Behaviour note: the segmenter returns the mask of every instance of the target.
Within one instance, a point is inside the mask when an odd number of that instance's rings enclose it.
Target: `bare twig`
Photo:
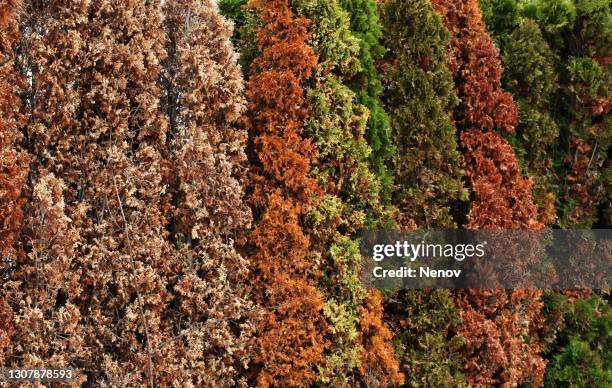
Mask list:
[[[596,142],[591,156],[587,166],[587,171],[589,170],[595,156],[598,148],[598,142]]]

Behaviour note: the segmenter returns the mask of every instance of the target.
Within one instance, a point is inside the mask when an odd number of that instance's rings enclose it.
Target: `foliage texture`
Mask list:
[[[466,194],[461,178],[460,157],[457,147],[456,128],[452,121],[452,111],[458,102],[454,89],[453,79],[446,60],[447,46],[450,35],[428,1],[416,0],[386,1],[382,13],[384,41],[390,52],[385,58],[385,101],[389,111],[396,150],[393,160],[393,166],[396,182],[393,200],[399,211],[398,226],[406,231],[416,228],[455,228],[451,208],[454,202],[464,198]],[[386,310],[396,335],[394,341],[406,379],[406,386],[465,386],[456,345],[460,339],[453,335],[460,318],[449,292],[440,290],[427,291],[401,291],[389,297],[386,304]]]
[[[385,53],[385,48],[379,43],[383,35],[375,0],[340,0],[341,5],[348,12],[350,19],[350,27],[354,36],[358,38],[360,47],[359,56],[360,67],[351,75],[350,86],[357,95],[358,101],[363,105],[367,107],[370,112],[366,129],[366,137],[372,150],[370,158],[372,166],[381,183],[381,199],[386,204],[390,203],[393,186],[393,173],[389,168],[389,164],[395,151],[392,138],[388,114],[384,108],[380,99],[383,92],[383,87],[376,66],[376,61],[382,59]]]
[[[17,148],[21,138],[18,128],[22,121],[22,117],[19,113],[20,100],[16,94],[17,88],[23,81],[13,69],[14,54],[12,48],[19,36],[17,20],[19,16],[20,2],[5,0],[0,3],[0,146],[0,271],[6,258],[15,256],[14,245],[22,218],[23,199],[22,194],[27,173],[27,160],[24,153]]]
[[[384,8],[384,32],[386,45],[393,54],[387,60],[389,68],[386,73],[387,85],[387,103],[393,129],[393,136],[397,150],[393,162],[396,185],[394,201],[400,212],[399,227],[410,229],[417,225],[421,227],[451,227],[455,225],[450,208],[453,201],[466,197],[461,179],[460,155],[457,149],[456,130],[449,113],[458,103],[453,87],[452,75],[448,69],[446,59],[446,45],[449,39],[449,35],[428,1],[389,1]]]
[[[498,53],[485,29],[478,3],[474,0],[433,0],[434,7],[443,16],[445,24],[453,35],[449,45],[449,61],[461,103],[455,111],[455,119],[462,132],[460,136],[466,173],[472,197],[465,227],[471,229],[487,229],[506,228],[539,229],[543,226],[537,220],[537,209],[532,200],[531,193],[532,181],[521,176],[513,149],[505,139],[491,130],[496,129],[509,133],[514,133],[518,118],[517,111],[510,94],[501,88],[502,69]],[[534,333],[541,314],[540,291],[520,290],[508,292],[501,290],[468,290],[459,292],[454,296],[462,321],[457,332],[466,340],[462,350],[465,362],[464,367],[468,383],[474,385],[502,384],[507,385],[528,384],[541,385],[545,366],[541,353],[541,346]]]
[[[25,255],[9,273],[1,292],[18,329],[11,334],[11,343],[19,343],[6,357],[8,367],[66,365],[80,370],[74,385],[150,386],[171,384],[229,386],[245,384],[236,377],[247,358],[245,348],[250,342],[252,304],[245,300],[247,264],[232,247],[240,229],[249,225],[250,214],[242,199],[241,178],[246,134],[231,127],[245,108],[241,75],[230,43],[231,27],[221,19],[213,2],[174,2],[162,11],[161,2],[25,1],[21,23],[22,37],[16,46],[17,68],[28,81],[22,88],[25,148],[33,155],[29,177],[32,182],[20,237]]]
[[[306,42],[309,38],[307,19],[295,16],[287,0],[270,1],[253,1],[248,4],[254,8],[263,26],[256,32],[258,55],[251,64],[247,95],[248,101],[248,128],[252,143],[249,152],[251,172],[250,202],[254,208],[255,226],[250,238],[249,258],[252,263],[255,301],[263,307],[263,316],[257,327],[250,372],[253,380],[259,385],[303,386],[313,382],[317,377],[315,366],[322,361],[324,351],[329,345],[326,338],[329,328],[323,312],[324,299],[316,287],[314,259],[316,255],[301,221],[312,203],[322,193],[314,179],[309,176],[310,165],[316,154],[316,146],[302,136],[303,125],[309,114],[303,85],[316,69],[316,55]]]
[[[326,295],[325,312],[332,325],[329,349],[325,364],[321,368],[321,382],[335,386],[361,383],[367,385],[383,385],[396,384],[403,381],[389,341],[391,335],[382,322],[382,308],[374,290],[369,294],[360,283],[361,261],[358,241],[354,236],[365,226],[380,225],[386,216],[381,197],[381,182],[371,170],[369,158],[372,151],[365,137],[370,110],[359,102],[358,97],[346,84],[360,69],[360,41],[351,33],[348,14],[337,1],[294,0],[293,4],[298,13],[311,20],[311,44],[319,61],[312,86],[308,87],[307,94],[311,107],[311,114],[305,131],[318,149],[316,163],[310,171],[323,191],[323,198],[309,214],[313,240],[321,249],[321,287]]]

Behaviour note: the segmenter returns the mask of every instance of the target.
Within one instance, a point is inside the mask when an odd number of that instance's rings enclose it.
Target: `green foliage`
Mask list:
[[[387,105],[390,115],[394,141],[397,149],[393,161],[396,184],[393,200],[401,212],[399,220],[400,228],[455,227],[450,208],[454,200],[465,199],[465,192],[461,180],[460,157],[457,150],[456,129],[451,120],[452,110],[458,103],[451,74],[447,67],[446,52],[450,35],[428,1],[423,0],[387,1],[382,13],[385,44],[390,53],[385,59],[387,70],[385,74]],[[460,338],[451,338],[454,326],[458,324],[458,315],[449,291],[405,291],[390,296],[386,308],[396,334],[394,342],[408,386],[463,386],[465,382],[461,373],[461,363],[456,347]]]
[[[460,320],[450,290],[438,290],[424,291],[408,290],[402,291],[391,297],[387,305],[387,311],[393,318],[393,325],[398,333],[394,339],[394,343],[406,377],[406,385],[415,387],[420,386],[429,386],[452,387],[467,386],[461,371],[461,361],[456,350],[462,345],[462,338],[452,334]]]
[[[453,79],[446,62],[447,43],[450,37],[441,20],[427,1],[422,0],[388,1],[384,10],[384,35],[387,46],[393,54],[386,77],[388,86],[388,106],[397,150],[393,162],[396,179],[395,203],[406,218],[411,217],[413,222],[422,227],[451,227],[455,225],[451,215],[450,207],[453,200],[466,199],[466,194],[461,180],[460,157],[457,150],[456,129],[451,120],[450,114],[458,102],[454,89]],[[401,220],[402,227],[410,227],[410,221]]]
[[[609,0],[575,0],[577,19],[574,28],[573,35],[570,39],[570,44],[574,53],[595,58],[609,62],[612,54],[612,11]]]
[[[611,80],[609,69],[604,69],[598,60],[587,57],[570,57],[565,66],[562,94],[564,104],[559,107],[559,114],[566,119],[562,138],[566,145],[561,173],[565,178],[559,215],[559,224],[564,227],[580,226],[590,228],[597,220],[599,206],[604,201],[606,186],[605,176],[607,155],[612,138],[609,115]]]
[[[609,218],[605,209],[611,201],[605,198],[608,150],[611,139],[609,112],[612,102],[610,98],[611,80],[609,63],[612,57],[612,13],[608,0],[534,0],[526,2],[515,0],[522,22],[511,31],[508,26],[498,22],[491,15],[503,14],[502,0],[481,0],[489,9],[486,13],[490,29],[499,37],[508,36],[506,44],[502,46],[502,56],[506,72],[504,79],[506,86],[515,94],[521,113],[518,138],[510,139],[518,154],[523,156],[527,172],[535,178],[534,193],[541,212],[550,213],[552,201],[556,201],[557,225],[561,227],[591,227],[597,220],[604,226]],[[545,139],[549,139],[558,132],[556,141],[543,149]],[[544,190],[548,198],[543,198]]]
[[[607,97],[608,90],[607,86],[606,73],[600,64],[594,59],[586,57],[571,57],[568,62],[566,69],[569,84],[567,90],[571,98],[577,100],[594,99]],[[589,113],[582,110],[573,113]]]
[[[393,182],[393,175],[388,167],[389,161],[395,151],[391,136],[389,118],[383,107],[380,98],[383,88],[374,62],[384,57],[385,49],[379,42],[382,34],[375,0],[340,0],[341,4],[350,16],[350,27],[354,36],[359,39],[360,50],[359,55],[360,67],[352,77],[350,84],[351,88],[357,94],[358,102],[367,107],[370,112],[366,130],[366,137],[372,150],[370,162],[381,183],[381,198],[384,204],[390,204]]]
[[[497,45],[501,48],[505,45],[508,35],[518,27],[521,21],[520,8],[520,2],[516,0],[480,0],[479,2],[482,12],[483,18],[487,26],[488,30],[494,38]]]
[[[551,345],[549,353],[550,359],[545,378],[545,387],[556,387],[560,386],[577,387],[606,387],[612,385],[612,312],[607,301],[596,294],[588,299],[579,299],[573,303],[564,295],[549,293],[543,298],[547,317],[558,322],[559,327],[555,341]]]
[[[248,79],[249,71],[249,67],[254,58],[258,55],[255,33],[262,25],[258,17],[257,18],[253,9],[247,6],[248,0],[220,0],[218,3],[220,13],[226,18],[234,23],[234,28],[232,38],[232,42],[240,54],[239,63],[241,65],[245,79]]]
[[[557,57],[549,47],[535,21],[526,18],[507,38],[502,57],[504,68],[504,83],[507,89],[512,92],[518,107],[520,120],[515,134],[508,137],[522,166],[534,181],[533,196],[538,208],[540,221],[546,224],[552,224],[556,221],[555,202],[555,187],[558,183],[553,168],[552,157],[559,133],[559,128],[548,112],[548,105],[558,90],[557,77],[554,67]]]
[[[574,3],[572,0],[538,0],[532,15],[537,19],[544,30],[550,33],[555,33],[565,28],[571,27],[576,19],[576,11]]]
[[[504,68],[504,79],[506,87],[515,95],[525,99],[534,104],[540,104],[548,101],[557,88],[555,71],[554,66],[557,59],[540,32],[538,25],[532,20],[526,18],[509,36],[508,42],[501,57]]]
[[[245,17],[243,7],[247,4],[247,0],[220,0],[218,3],[220,13],[225,17],[230,20],[234,22],[236,29],[244,25],[246,19]]]

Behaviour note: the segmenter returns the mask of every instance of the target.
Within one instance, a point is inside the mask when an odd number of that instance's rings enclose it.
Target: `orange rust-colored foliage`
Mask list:
[[[312,75],[316,65],[316,57],[306,42],[308,38],[308,19],[295,17],[287,0],[262,1],[258,0],[249,3],[262,22],[262,27],[255,33],[259,55],[251,65],[247,96],[248,102],[248,128],[253,142],[248,153],[251,165],[252,183],[250,201],[254,208],[254,229],[251,235],[252,246],[247,247],[252,265],[255,301],[264,309],[263,317],[257,324],[250,372],[252,380],[262,386],[303,386],[313,382],[316,376],[314,365],[320,361],[327,344],[324,336],[328,329],[322,310],[324,302],[311,277],[314,267],[311,257],[310,241],[302,226],[301,219],[310,203],[320,192],[313,179],[308,176],[310,164],[315,154],[314,146],[301,136],[302,126],[308,115],[302,83]]]
[[[484,130],[500,129],[513,133],[518,120],[518,114],[511,95],[502,89],[501,82],[502,67],[499,57],[499,50],[495,48],[492,40],[487,33],[478,4],[478,0],[432,0],[433,7],[443,16],[446,27],[450,30],[452,37],[449,46],[449,66],[454,74],[457,91],[462,103],[455,111],[455,118],[458,125],[464,128],[472,127]]]
[[[382,297],[378,290],[370,290],[361,310],[360,315],[360,326],[359,341],[364,348],[361,358],[361,364],[360,371],[367,386],[392,386],[404,383],[404,375],[400,372],[396,356],[389,344],[393,336],[392,332],[387,328],[382,319],[383,312]]]

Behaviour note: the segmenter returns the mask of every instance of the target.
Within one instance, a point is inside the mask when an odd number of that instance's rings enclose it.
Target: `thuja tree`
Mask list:
[[[16,46],[17,67],[29,82],[22,87],[25,145],[33,155],[24,225],[19,240],[25,255],[7,274],[2,290],[3,309],[17,324],[11,334],[12,347],[5,364],[16,366],[64,365],[81,369],[75,384],[114,385],[166,385],[179,380],[182,384],[230,386],[240,383],[235,378],[246,359],[252,305],[245,300],[246,263],[233,249],[233,240],[240,238],[239,230],[249,224],[249,211],[242,202],[241,176],[246,134],[231,127],[244,109],[240,72],[229,42],[231,28],[219,17],[214,3],[175,2],[166,9],[167,47],[159,2],[89,3],[80,1],[46,3],[25,1],[21,18],[22,38]],[[163,95],[158,84],[162,74],[165,86]]]
[[[461,179],[460,158],[456,141],[456,129],[449,114],[458,102],[453,89],[453,81],[446,62],[446,45],[449,39],[449,34],[442,24],[440,18],[426,1],[389,1],[384,8],[384,30],[385,42],[390,54],[386,61],[388,67],[386,76],[387,90],[387,106],[390,114],[394,140],[397,150],[393,160],[393,167],[396,178],[396,188],[394,194],[394,203],[401,213],[399,223],[402,228],[411,228],[413,223],[421,227],[455,227],[451,212],[451,205],[455,200],[466,199]]]
[[[607,1],[567,1],[556,3],[542,0],[534,2],[532,6],[525,10],[526,15],[537,20],[550,45],[560,57],[558,68],[560,75],[559,102],[556,113],[560,120],[562,155],[559,172],[562,180],[558,223],[562,227],[591,227],[600,217],[601,224],[609,224],[609,213],[598,214],[602,203],[610,201],[605,199],[606,183],[610,179],[606,165],[607,154],[610,142],[610,78],[609,66],[612,53],[612,31],[611,26],[612,12]]]
[[[248,0],[218,0],[219,9],[222,15],[234,23],[234,28],[232,40],[236,50],[240,52],[239,61],[242,67],[244,78],[248,78],[249,74],[248,70],[251,62],[258,53],[255,36],[256,30],[262,27],[260,18],[259,20],[252,8],[248,6]]]
[[[487,28],[487,30],[494,40],[498,48],[503,52],[508,39],[508,35],[512,33],[521,23],[521,16],[522,0],[479,0],[480,7],[482,12],[482,16]]]
[[[609,198],[609,162],[608,153],[610,138],[610,83],[609,66],[611,54],[611,12],[607,1],[535,1],[523,10],[525,16],[536,20],[547,41],[558,56],[557,67],[560,85],[557,95],[555,115],[560,127],[560,144],[557,170],[561,180],[558,211],[558,225],[565,228],[585,227],[610,225]],[[589,292],[583,292],[576,299],[572,292],[565,291],[561,294],[549,293],[544,299],[548,330],[552,331],[554,340],[547,352],[550,362],[547,368],[545,384],[552,386],[561,384],[578,385],[605,385],[610,382],[609,374],[601,371],[601,366],[609,362],[609,356],[597,333],[610,322],[609,308],[594,294],[589,301],[584,299]],[[575,323],[578,319],[581,323],[578,328]]]
[[[64,161],[56,151],[58,133],[61,127],[69,133],[69,121],[74,112],[75,94],[70,92],[63,93],[62,82],[66,82],[58,65],[67,65],[66,55],[78,55],[82,43],[79,34],[74,31],[81,13],[70,4],[64,4],[64,33],[60,33],[56,17],[60,12],[54,7],[25,1],[21,5],[19,28],[22,36],[14,45],[14,69],[20,72],[25,82],[17,83],[14,78],[5,78],[14,82],[12,88],[18,87],[22,100],[21,111],[26,120],[22,122],[23,146],[32,154],[29,177],[30,187],[24,192],[28,203],[24,210],[24,221],[18,237],[22,253],[3,277],[0,293],[9,310],[8,315],[15,325],[9,339],[11,346],[3,364],[12,367],[59,365],[77,367],[76,360],[90,358],[84,347],[85,334],[77,299],[82,290],[78,274],[72,267],[78,235],[68,216],[64,197],[67,186],[55,172],[61,171]],[[70,54],[62,53],[53,58],[55,42],[70,47]],[[57,65],[49,76],[41,74],[45,68]],[[77,385],[87,379],[80,375],[72,384]],[[38,17],[42,12],[49,17]],[[70,149],[66,141],[62,146]]]
[[[232,27],[219,14],[215,1],[184,0],[167,2],[163,5],[167,56],[162,63],[162,108],[169,122],[167,147],[173,175],[168,176],[168,191],[172,197],[172,216],[169,221],[170,239],[174,243],[177,257],[173,264],[176,275],[167,281],[175,300],[163,318],[176,325],[173,335],[180,338],[168,340],[163,349],[166,358],[173,361],[164,372],[167,379],[197,386],[232,386],[241,382],[242,367],[248,362],[248,348],[254,319],[252,303],[248,299],[248,263],[235,249],[234,244],[242,242],[244,229],[250,226],[251,213],[243,199],[243,190],[246,132],[233,126],[246,108],[242,75],[231,42]]]
[[[311,20],[311,43],[318,60],[315,76],[307,91],[312,111],[305,132],[317,147],[317,163],[311,170],[324,194],[320,202],[309,213],[313,241],[321,250],[321,287],[326,295],[325,313],[332,325],[329,350],[324,363],[319,369],[321,383],[336,385],[354,385],[360,383],[368,385],[383,385],[396,384],[402,380],[390,343],[385,343],[391,336],[382,323],[382,309],[372,304],[378,296],[371,296],[367,304],[368,293],[360,283],[361,259],[356,233],[367,224],[379,225],[385,216],[380,197],[381,183],[371,170],[368,158],[371,152],[365,136],[369,110],[358,102],[357,95],[345,84],[359,71],[359,40],[350,32],[348,15],[337,1],[307,0],[293,0],[296,11]]]
[[[393,203],[400,209],[399,226],[404,229],[437,227],[450,228],[455,226],[451,213],[451,205],[465,195],[461,180],[460,157],[457,149],[456,132],[450,113],[458,101],[454,93],[452,77],[446,62],[446,46],[450,35],[428,1],[420,0],[387,1],[382,13],[384,41],[391,54],[384,59],[387,67],[385,78],[387,89],[385,93],[397,151],[393,163],[396,185]],[[406,385],[464,385],[459,354],[455,351],[460,339],[453,334],[459,321],[450,292],[441,290],[431,291],[403,291],[389,296],[385,307],[396,334],[394,341],[406,379]]]
[[[462,102],[455,110],[455,118],[458,125],[462,128],[473,127],[484,130],[500,129],[509,132],[514,132],[518,117],[516,108],[511,95],[503,90],[501,86],[501,77],[502,71],[497,50],[487,32],[477,2],[470,0],[459,1],[449,0],[433,0],[433,4],[437,11],[443,16],[445,25],[452,31],[452,35],[449,46],[449,66],[454,75],[458,95]]]
[[[305,97],[304,83],[316,70],[316,57],[312,49],[305,43],[309,39],[307,18],[295,16],[287,0],[249,2],[263,25],[256,33],[256,42],[259,54],[251,64],[247,95],[249,136],[252,140],[248,152],[251,170],[250,202],[253,206],[255,227],[250,236],[250,244],[246,247],[253,270],[254,299],[263,309],[263,317],[257,324],[249,372],[253,381],[260,385],[304,386],[317,379],[316,365],[322,363],[324,350],[329,346],[326,339],[329,328],[323,310],[325,306],[322,296],[316,287],[314,259],[316,255],[302,221],[311,204],[321,194],[315,180],[309,176],[310,166],[316,152],[315,146],[303,136],[303,125],[308,117],[308,105]]]
[[[595,222],[605,225],[609,224],[609,199],[605,199],[606,157],[609,140],[605,127],[609,125],[606,113],[610,110],[608,65],[610,60],[610,10],[606,1],[551,1],[545,0],[522,3],[515,0],[485,0],[491,15],[500,15],[511,9],[513,23],[504,23],[499,17],[488,18],[490,30],[506,42],[502,47],[504,64],[507,70],[505,81],[517,98],[521,116],[519,131],[539,132],[546,143],[555,132],[559,131],[557,150],[552,154],[547,145],[524,136],[516,138],[514,144],[524,154],[530,173],[539,178],[533,190],[542,215],[547,214],[553,199],[551,190],[541,185],[540,180],[547,186],[558,185],[557,196],[558,225],[562,227],[588,227]],[[530,96],[532,110],[523,102],[529,90],[516,91],[517,82],[535,88]],[[531,158],[527,149],[535,146],[542,150],[541,155],[553,155],[548,160]],[[547,169],[555,173],[547,176],[537,173],[542,162],[553,167]],[[553,95],[545,85],[551,85],[550,66],[555,67]],[[541,221],[550,222],[552,217],[542,216]],[[548,112],[552,112],[556,126],[550,118]],[[546,44],[554,51],[552,58]],[[533,102],[542,96],[540,103]],[[535,82],[545,87],[539,89]],[[531,20],[537,21],[538,29]]]
[[[545,362],[541,357],[542,347],[538,336],[542,320],[540,291],[519,289],[509,292],[500,289],[490,290],[470,290],[460,291],[455,294],[455,302],[460,311],[462,322],[456,331],[464,340],[461,350],[464,358],[467,381],[474,385],[515,384],[532,384],[537,386],[542,384]],[[531,200],[531,182],[521,176],[512,148],[500,135],[494,132],[484,132],[469,129],[461,134],[467,176],[473,197],[466,227],[470,229],[538,229],[542,226],[537,220],[537,209]]]
[[[22,218],[22,207],[24,203],[24,199],[22,195],[27,174],[27,162],[23,152],[19,151],[20,134],[18,128],[22,120],[19,114],[20,100],[16,94],[18,85],[23,82],[15,71],[13,64],[14,55],[12,48],[19,36],[17,21],[20,2],[11,0],[1,0],[0,5],[0,284],[4,285],[16,260],[23,260],[22,254],[18,254],[20,250],[15,245]],[[4,287],[0,285],[0,363],[8,365],[12,346],[10,339],[13,334],[14,319]]]
[[[20,2],[4,0],[0,4],[0,147],[0,269],[9,264],[8,260],[15,260],[14,245],[22,218],[22,209],[23,201],[22,194],[27,173],[27,160],[24,153],[18,149],[21,138],[18,130],[23,118],[20,114],[20,100],[16,94],[20,85],[24,82],[14,68],[14,59],[13,46],[19,36],[17,20],[20,6]]]
[[[538,229],[543,226],[537,220],[537,209],[531,198],[531,181],[522,177],[512,147],[495,129],[513,133],[517,122],[517,112],[511,96],[501,88],[501,66],[497,51],[486,31],[477,2],[473,0],[434,0],[434,7],[443,16],[445,25],[454,33],[449,45],[449,63],[461,101],[455,112],[455,119],[462,132],[460,136],[466,173],[472,197],[465,227],[472,229]],[[538,385],[542,383],[545,363],[540,354],[542,349],[536,334],[537,325],[541,320],[540,292],[520,289],[509,292],[502,290],[466,290],[455,294],[455,303],[460,308],[462,321],[457,331],[465,340],[461,350],[465,359],[465,371],[468,383],[476,385],[505,384],[514,385],[524,383]]]
[[[557,58],[544,39],[537,24],[530,19],[525,19],[517,28],[508,35],[502,58],[505,70],[504,83],[513,94],[518,106],[520,119],[517,128],[516,134],[508,136],[522,165],[534,180],[533,196],[538,208],[540,221],[545,224],[553,224],[556,220],[556,197],[557,177],[555,173],[553,156],[555,152],[559,130],[549,111],[557,90],[557,78],[554,66]]]
[[[20,67],[30,81],[23,93],[26,102],[28,121],[23,129],[28,139],[27,147],[34,156],[30,174],[33,185],[28,213],[29,225],[22,237],[28,256],[11,275],[12,305],[22,331],[13,336],[14,343],[21,343],[11,361],[20,365],[66,365],[81,369],[79,382],[116,385],[146,385],[163,384],[166,365],[164,343],[173,336],[169,323],[162,318],[164,308],[171,300],[167,285],[174,255],[165,232],[168,204],[163,182],[166,167],[164,159],[166,120],[158,111],[159,91],[159,59],[164,57],[164,36],[158,4],[130,1],[119,4],[103,1],[94,3],[75,1],[61,3],[28,2],[24,7],[23,42],[19,47]]]
[[[354,36],[359,39],[359,57],[360,67],[351,75],[350,86],[357,95],[358,101],[369,109],[370,113],[366,129],[366,138],[372,150],[370,157],[371,164],[381,183],[381,199],[386,204],[390,203],[393,186],[393,174],[389,167],[390,160],[395,151],[391,135],[389,118],[380,99],[383,91],[383,87],[375,64],[377,60],[382,59],[385,53],[385,49],[380,43],[382,32],[375,0],[341,0],[340,3],[350,16],[350,28]]]

